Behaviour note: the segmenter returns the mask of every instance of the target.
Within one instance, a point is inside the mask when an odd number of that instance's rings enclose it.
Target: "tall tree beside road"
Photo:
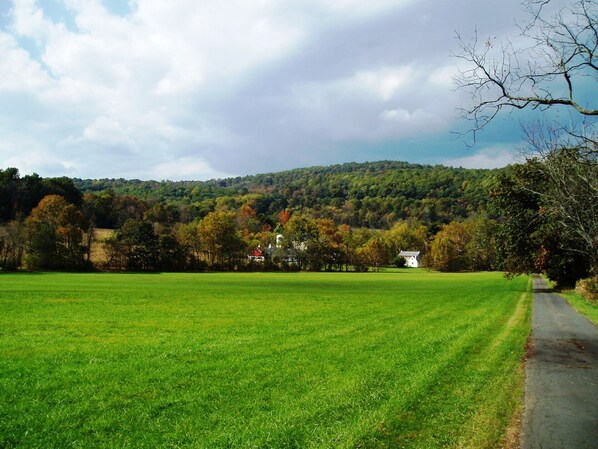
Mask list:
[[[535,247],[540,240],[543,254],[551,247],[553,253],[560,252],[572,262],[556,269],[556,275],[569,280],[583,276],[586,266],[598,277],[598,135],[596,123],[598,107],[598,4],[593,0],[573,0],[559,10],[555,0],[528,0],[529,22],[523,25],[517,43],[507,42],[498,43],[491,39],[481,42],[476,37],[470,42],[461,41],[461,49],[458,55],[468,66],[455,80],[459,89],[470,91],[473,100],[471,106],[462,108],[463,115],[472,121],[471,130],[475,139],[478,132],[487,126],[503,110],[533,109],[544,112],[542,122],[525,126],[529,171],[540,175],[546,182],[527,182],[516,173],[510,180],[520,183],[518,187],[504,189],[508,183],[505,178],[501,188],[495,191],[495,197],[503,192],[512,195],[519,189],[521,196],[535,199],[536,209],[525,209],[527,225],[542,223],[530,234],[514,235],[522,230],[507,221],[501,230],[512,248]],[[515,272],[529,271],[530,263],[523,254],[505,253],[505,269]],[[550,232],[558,227],[561,231],[559,242],[546,246]],[[506,215],[513,214],[512,205],[498,199]],[[554,110],[566,112],[560,115],[547,112]],[[527,235],[528,243],[520,241]],[[502,251],[510,247],[503,245]]]
[[[544,192],[551,188],[551,180],[545,176],[543,162],[531,159],[527,164],[514,166],[497,177],[496,183],[492,189],[492,202],[502,216],[502,223],[498,227],[495,241],[499,266],[512,273],[530,273],[543,270],[552,279],[563,285],[574,284],[576,280],[589,274],[592,268],[591,257],[592,248],[575,237],[574,233],[556,220],[551,208],[545,206],[545,197],[539,192]],[[591,210],[590,206],[580,208],[580,212]]]

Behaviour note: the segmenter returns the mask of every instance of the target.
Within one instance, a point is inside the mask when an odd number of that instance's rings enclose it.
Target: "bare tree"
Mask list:
[[[570,252],[578,253],[589,260],[592,272],[598,272],[598,141],[587,136],[573,136],[559,128],[553,129],[543,125],[526,125],[524,129],[529,148],[541,163],[539,167],[546,181],[543,190],[534,192],[539,195],[543,202],[542,213],[550,215],[554,222],[558,223],[563,236],[562,242],[579,242],[575,247],[562,248]]]
[[[527,156],[537,160],[547,182],[539,195],[542,205],[539,214],[550,216],[568,238],[562,240],[575,243],[574,247],[564,249],[581,255],[588,260],[592,270],[598,277],[598,134],[596,124],[598,112],[598,3],[594,0],[570,0],[565,8],[557,6],[557,0],[526,0],[524,4],[530,20],[520,28],[520,34],[513,41],[497,42],[494,38],[480,41],[476,35],[469,43],[459,37],[460,51],[457,56],[468,66],[454,79],[458,89],[470,92],[472,100],[471,106],[461,109],[462,116],[472,121],[471,131],[475,143],[477,133],[488,125],[501,111],[529,109],[543,111],[563,107],[568,113],[564,115],[544,114],[547,123],[524,126],[527,144]]]
[[[529,0],[524,4],[530,16],[529,23],[520,27],[521,32],[516,41],[497,43],[492,37],[480,42],[477,35],[467,43],[459,36],[460,51],[456,56],[466,62],[467,68],[454,78],[458,89],[464,89],[471,93],[473,102],[471,107],[462,108],[463,116],[473,121],[472,131],[475,139],[475,134],[489,123],[504,109],[523,109],[527,108],[543,110],[555,106],[563,106],[584,117],[598,116],[598,105],[589,104],[589,99],[580,94],[583,85],[589,90],[598,88],[598,7],[595,0],[576,0],[552,15],[547,11],[553,0]]]

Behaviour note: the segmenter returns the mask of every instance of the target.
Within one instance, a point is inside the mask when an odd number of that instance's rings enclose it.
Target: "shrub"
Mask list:
[[[598,277],[595,276],[590,278],[579,280],[576,284],[575,291],[582,296],[588,300],[593,301],[598,301]]]

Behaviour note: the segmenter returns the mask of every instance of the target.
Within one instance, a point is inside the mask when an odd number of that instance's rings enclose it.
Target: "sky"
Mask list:
[[[458,50],[457,32],[467,40],[477,31],[479,37],[507,38],[517,33],[515,25],[523,17],[519,0],[0,0],[0,168],[17,167],[22,174],[87,178],[202,180],[356,161],[396,160],[490,169],[511,163],[522,139],[520,114],[503,114],[479,135],[475,145],[458,133],[469,129],[457,110],[471,101],[467,93],[455,90],[453,78],[462,66],[454,55]]]

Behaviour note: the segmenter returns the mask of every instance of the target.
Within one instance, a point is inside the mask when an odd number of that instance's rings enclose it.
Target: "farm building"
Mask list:
[[[256,247],[248,256],[249,260],[255,261],[258,262],[264,262],[265,258],[263,253],[260,247]]]
[[[420,251],[400,251],[399,256],[404,257],[406,261],[406,265],[407,267],[416,268],[420,267]]]

